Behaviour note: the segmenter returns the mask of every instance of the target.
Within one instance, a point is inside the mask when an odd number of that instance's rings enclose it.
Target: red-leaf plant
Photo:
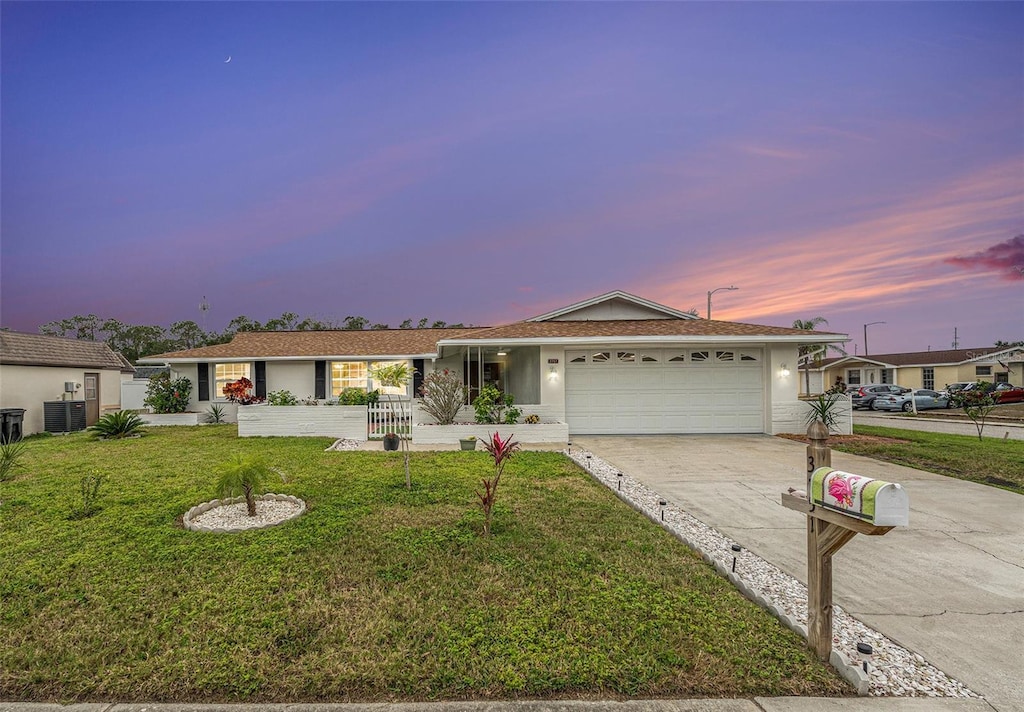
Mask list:
[[[243,405],[249,405],[263,402],[262,398],[256,396],[252,393],[253,383],[248,379],[243,377],[235,381],[225,384],[223,389],[225,397],[230,401]]]
[[[489,441],[483,440],[484,447],[493,458],[494,466],[494,473],[492,478],[482,478],[483,492],[477,491],[476,493],[481,503],[485,516],[484,535],[489,537],[492,517],[492,509],[496,499],[497,491],[503,471],[507,462],[520,447],[520,443],[513,440],[511,434],[507,439],[501,440],[499,432],[494,432]]]

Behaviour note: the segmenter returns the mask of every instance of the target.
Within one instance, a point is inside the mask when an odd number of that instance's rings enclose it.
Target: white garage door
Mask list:
[[[764,431],[763,353],[758,349],[704,348],[700,349],[600,349],[566,352],[566,415],[571,433],[580,434],[717,433],[759,433]]]

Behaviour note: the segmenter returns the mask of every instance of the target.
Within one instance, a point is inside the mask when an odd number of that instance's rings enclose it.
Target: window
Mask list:
[[[730,351],[716,351],[716,360],[719,362],[730,362],[735,360],[735,356],[734,352]]]
[[[591,358],[592,363],[604,363],[610,361],[610,352],[598,352],[593,354],[592,359]]]
[[[659,363],[659,354],[656,352],[641,353],[641,363]]]
[[[669,362],[685,362],[685,354],[676,354],[669,358]]]
[[[570,361],[570,363],[585,363],[586,361],[586,355],[580,355],[573,357]]]
[[[695,351],[691,353],[691,361],[696,362],[705,362],[709,360],[709,351]]]
[[[976,372],[975,376],[990,376],[992,372],[992,368],[990,364],[989,366],[976,366],[975,370]]]
[[[741,352],[740,361],[755,362],[759,360],[756,353]]]
[[[358,388],[366,390],[368,384],[367,363],[361,362],[331,362],[331,397],[338,397],[345,388]]]
[[[632,363],[636,361],[635,353],[631,352],[627,352],[619,351],[617,354],[617,358],[619,362]]]
[[[214,399],[219,400],[223,400],[226,398],[224,394],[224,386],[228,383],[244,378],[251,379],[250,372],[250,363],[225,363],[215,364],[215,382]]]
[[[922,380],[923,384],[923,388],[929,390],[934,389],[934,368],[923,368],[923,375]]]
[[[861,385],[861,371],[858,369],[849,369],[847,372],[847,376],[846,381],[848,385]]]

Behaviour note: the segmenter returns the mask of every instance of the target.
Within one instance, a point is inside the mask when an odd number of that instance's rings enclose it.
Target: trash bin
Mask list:
[[[4,444],[19,441],[23,438],[23,424],[25,409],[17,408],[5,408],[0,410],[0,439]]]

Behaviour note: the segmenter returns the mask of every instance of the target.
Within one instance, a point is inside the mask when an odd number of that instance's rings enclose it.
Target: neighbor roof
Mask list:
[[[106,343],[43,335],[8,331],[0,331],[0,364],[11,365],[80,368],[115,369],[125,372],[133,372],[134,368],[124,357],[111,349]]]
[[[667,317],[682,319],[698,319],[696,315],[669,307],[620,290],[616,290],[533,317],[527,320],[533,322],[548,321],[589,307],[608,302],[623,301],[651,311],[663,314]]]
[[[966,361],[983,359],[984,356],[994,356],[1013,349],[1000,350],[991,347],[987,348],[938,350],[934,351],[898,353],[891,354],[851,355],[823,360],[818,368],[827,368],[842,362],[870,362],[882,365],[902,367],[911,366],[957,365]]]
[[[170,361],[203,361],[239,359],[309,358],[320,359],[347,357],[431,357],[436,355],[438,340],[463,336],[476,330],[472,328],[439,328],[433,329],[346,330],[314,331],[273,331],[239,332],[227,343],[149,356],[139,361],[150,363]]]

